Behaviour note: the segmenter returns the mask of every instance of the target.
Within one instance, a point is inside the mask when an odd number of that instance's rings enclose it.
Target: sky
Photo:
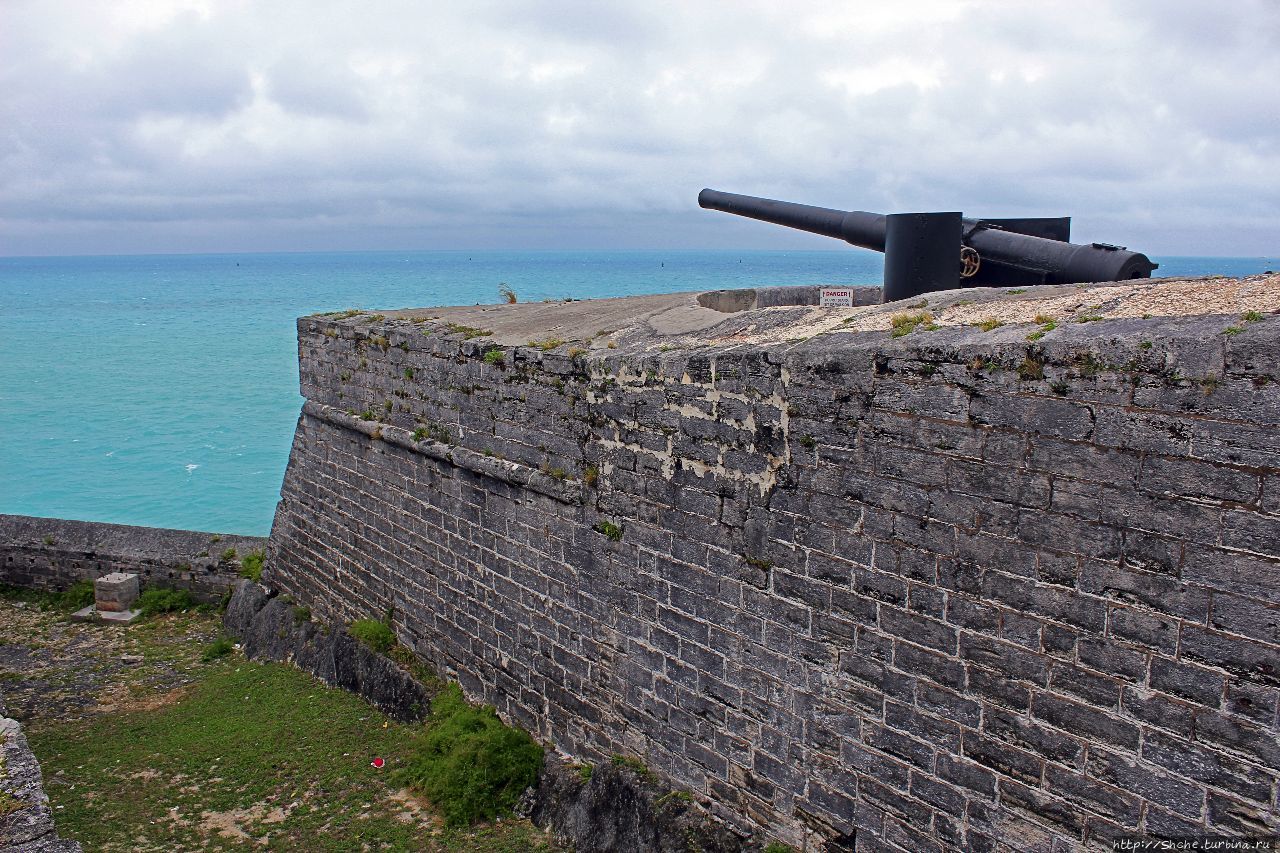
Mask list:
[[[1073,216],[1076,241],[1107,241],[1156,255],[1275,255],[1280,243],[1280,0],[946,0],[665,2],[546,0],[365,0],[359,4],[304,0],[0,0],[0,255],[415,249],[833,249],[839,242],[697,208],[697,192],[706,187],[843,209],[889,212],[960,210],[971,216]]]

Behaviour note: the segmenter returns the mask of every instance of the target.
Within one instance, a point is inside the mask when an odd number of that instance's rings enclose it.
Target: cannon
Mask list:
[[[698,196],[700,206],[835,238],[885,255],[883,303],[931,292],[973,286],[1027,287],[1036,285],[1114,281],[1149,277],[1157,265],[1141,254],[1107,243],[1076,244],[1070,242],[1070,217],[977,219],[966,218],[959,212],[881,214],[859,211],[845,211],[705,189]]]

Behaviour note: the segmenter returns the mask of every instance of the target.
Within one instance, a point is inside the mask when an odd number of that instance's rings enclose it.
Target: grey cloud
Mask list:
[[[813,246],[811,238],[697,212],[695,194],[704,185],[834,206],[889,210],[957,208],[984,214],[1075,214],[1078,226],[1120,228],[1116,239],[1162,252],[1221,253],[1272,246],[1280,189],[1280,99],[1275,7],[1270,0],[1243,0],[1230,16],[1187,2],[1083,3],[1072,7],[976,0],[962,5],[904,2],[895,19],[879,9],[845,20],[821,2],[708,4],[489,2],[462,8],[376,1],[357,14],[297,0],[210,8],[127,25],[103,11],[64,0],[63,4],[18,3],[0,12],[15,24],[0,54],[0,184],[1,252],[27,253],[86,250],[157,250],[348,247],[484,245],[609,246],[724,244]],[[1207,224],[1200,233],[1182,230],[1191,218]],[[69,8],[87,20],[63,27]]]

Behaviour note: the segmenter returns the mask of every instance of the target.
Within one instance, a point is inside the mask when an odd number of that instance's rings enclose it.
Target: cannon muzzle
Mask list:
[[[1069,242],[1070,218],[970,219],[957,212],[890,214],[838,210],[705,189],[699,195],[700,206],[827,236],[886,254],[884,301],[893,301],[927,292],[973,286],[1017,286],[1114,281],[1148,277],[1157,266],[1141,253],[1104,243],[1076,244]]]

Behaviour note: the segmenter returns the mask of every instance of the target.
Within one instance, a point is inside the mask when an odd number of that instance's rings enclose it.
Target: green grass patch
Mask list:
[[[509,813],[524,790],[535,783],[543,762],[543,750],[526,732],[503,725],[490,706],[469,706],[457,684],[450,684],[433,700],[431,715],[425,732],[414,746],[413,755],[400,776],[410,787],[425,794],[439,808],[448,826],[464,826]]]
[[[483,356],[483,361],[492,366],[501,366],[504,362],[505,356],[503,350],[495,348],[485,352]]]
[[[208,662],[227,655],[231,653],[234,649],[234,641],[228,637],[220,637],[207,645],[202,654],[202,660]]]
[[[650,769],[641,761],[637,758],[620,754],[613,754],[611,757],[611,762],[615,767],[628,769],[644,779],[651,782],[656,781],[656,778]]]
[[[0,820],[24,807],[23,803],[6,791],[0,789]]]
[[[144,616],[152,616],[164,613],[180,612],[194,608],[197,604],[191,593],[185,590],[153,587],[141,591],[136,607],[141,610]]]
[[[93,581],[83,580],[77,582],[58,594],[57,602],[55,606],[59,609],[74,611],[95,604],[95,593]]]
[[[384,655],[397,643],[393,630],[385,622],[370,618],[352,621],[348,629],[350,634],[374,651]]]
[[[1001,321],[993,318],[989,318],[983,320],[976,324],[983,332],[990,331],[1003,326],[1005,324]]]
[[[205,666],[205,674],[179,702],[157,709],[91,717],[67,722],[31,722],[27,731],[45,774],[67,782],[50,788],[60,833],[94,849],[244,850],[265,838],[267,849],[338,851],[373,849],[408,851],[530,851],[555,849],[542,834],[523,822],[508,822],[467,831],[440,832],[429,811],[414,815],[388,784],[391,774],[405,765],[406,748],[417,729],[386,718],[352,694],[326,687],[291,667],[223,659]],[[377,755],[385,758],[388,767],[378,772],[369,764]]]
[[[477,328],[450,322],[446,326],[449,332],[462,335],[464,339],[468,340],[478,337],[484,337],[493,335],[492,331]]]
[[[42,610],[55,610],[74,611],[93,604],[95,600],[93,581],[82,580],[61,591],[42,590],[0,583],[0,598],[32,605]]]
[[[255,582],[260,582],[265,558],[265,553],[261,550],[255,550],[244,557],[241,562],[240,576],[251,580]]]

